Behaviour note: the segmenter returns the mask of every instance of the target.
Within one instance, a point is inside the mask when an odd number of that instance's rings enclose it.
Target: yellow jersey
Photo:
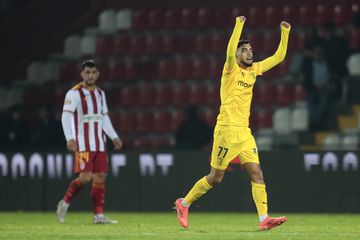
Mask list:
[[[244,23],[238,19],[236,19],[236,24],[227,47],[227,55],[221,78],[220,97],[221,103],[220,112],[217,118],[217,125],[248,127],[249,125],[250,108],[253,95],[253,88],[256,81],[256,77],[272,68],[284,60],[286,54],[290,29],[283,26],[281,26],[281,39],[277,50],[274,55],[271,56],[262,61],[253,63],[251,67],[247,67],[246,69],[240,68],[236,62],[236,52],[238,43],[240,38]]]

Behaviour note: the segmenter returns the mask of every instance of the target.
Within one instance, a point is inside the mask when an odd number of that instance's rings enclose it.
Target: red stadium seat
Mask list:
[[[164,27],[167,29],[177,29],[179,26],[180,28],[180,23],[179,18],[180,20],[180,14],[178,10],[176,9],[168,9],[165,11],[164,22]]]
[[[280,10],[278,7],[274,6],[267,6],[265,9],[265,25],[269,27],[273,27],[278,25],[282,19],[281,20]]]
[[[137,78],[138,74],[139,68],[137,63],[131,61],[127,61],[125,64],[125,79],[129,80],[133,80]]]
[[[130,108],[135,106],[137,97],[137,93],[135,88],[133,87],[127,87],[122,89],[121,88],[121,93],[120,106],[126,108]]]
[[[185,80],[190,78],[192,70],[191,67],[191,63],[189,59],[187,58],[180,58],[176,60],[175,67],[175,78],[179,80]]]
[[[321,25],[330,21],[333,21],[333,17],[334,15],[333,10],[335,10],[328,5],[326,4],[318,4],[316,7],[316,16],[315,20],[316,24]]]
[[[111,82],[115,81],[117,82],[123,80],[121,79],[125,79],[125,63],[122,61],[117,61],[110,64],[109,65],[109,79]]]
[[[225,53],[228,41],[228,36],[224,34],[212,34],[211,41],[211,52],[216,53]]]
[[[133,133],[135,130],[135,115],[131,112],[122,112],[119,116],[119,125],[120,123],[119,127],[120,133]]]
[[[207,85],[206,90],[206,103],[214,106],[218,106],[220,103],[220,86],[217,84],[213,84],[211,85]]]
[[[136,131],[139,133],[148,133],[152,131],[153,129],[153,116],[151,112],[147,111],[141,111],[136,114]]]
[[[299,9],[299,24],[306,27],[315,25],[315,10],[316,10],[314,6],[310,5],[301,5]]]
[[[189,102],[189,96],[190,90],[189,92],[189,87],[185,85],[179,85],[181,84],[172,86],[171,95],[171,103],[176,106],[181,107],[182,107],[188,104]]]
[[[145,38],[143,36],[137,35],[135,35],[131,37],[130,42],[130,53],[133,54],[140,54],[144,53],[145,45]]]
[[[133,147],[137,150],[138,150],[142,151],[147,150],[151,148],[151,143],[150,139],[146,138],[148,137],[140,136],[142,137],[135,138],[133,141]]]
[[[291,56],[287,56],[288,58],[288,60],[284,59],[286,60],[282,62],[277,66],[275,67],[278,69],[277,72],[280,77],[282,77],[288,74],[290,60],[291,58]]]
[[[138,91],[137,105],[140,107],[149,107],[153,105],[154,105],[155,100],[154,97],[155,90],[153,86],[149,85],[142,85],[138,87]]]
[[[280,106],[288,106],[292,104],[293,104],[294,90],[293,86],[288,84],[276,84],[275,89],[276,89],[275,96],[275,103]]]
[[[249,40],[251,45],[254,50],[254,51],[258,52],[262,52],[264,48],[262,40],[261,36],[258,33],[254,32],[248,32],[246,35],[246,39]]]
[[[105,56],[113,54],[114,50],[113,51],[114,45],[114,40],[112,37],[104,36],[98,36],[96,42],[96,54],[103,56]]]
[[[353,14],[352,11],[351,6],[347,5],[342,5],[338,4],[334,6],[334,21],[336,25],[341,26],[342,26],[351,22],[351,18]]]
[[[148,35],[146,38],[146,44],[145,53],[150,54],[158,54],[160,52],[161,46],[161,37],[158,35]]]
[[[248,14],[247,14],[244,16],[248,16],[246,21],[249,26],[253,27],[257,27],[263,24],[264,15],[263,13],[263,9],[262,9],[258,6],[252,5],[248,10]]]
[[[204,111],[205,122],[211,127],[214,128],[216,124],[217,114],[218,116],[218,111],[211,108],[209,108]]]
[[[174,110],[170,112],[170,130],[173,131],[173,132],[177,130],[180,124],[184,119],[184,112],[180,110]]]
[[[349,33],[349,45],[352,49],[356,50],[360,49],[360,30],[354,29]]]
[[[262,106],[268,106],[272,104],[273,102],[273,96],[274,96],[273,92],[273,88],[272,84],[266,83],[262,83],[255,88],[255,90],[258,96],[258,103]]]
[[[174,77],[174,73],[175,65],[173,61],[174,60],[168,59],[164,59],[160,61],[158,67],[158,75],[159,79],[164,80],[172,79]]]
[[[210,45],[210,36],[203,34],[199,34],[195,36],[193,46],[193,51],[196,53],[209,53]]]
[[[155,111],[153,117],[153,124],[154,124],[153,128],[155,132],[161,133],[170,132],[170,120],[169,113],[165,111]]]
[[[189,102],[193,104],[199,105],[203,105],[206,102],[205,87],[201,85],[196,84],[192,84],[190,88],[190,95]]]
[[[294,34],[294,50],[302,50],[304,48],[305,44],[306,36],[306,32],[304,31],[299,31]]]
[[[192,53],[193,48],[193,44],[194,40],[193,41],[193,36],[184,34],[182,35],[181,35],[177,38],[178,48],[178,52],[183,53]]]
[[[176,39],[174,36],[168,35],[164,35],[162,39],[162,45],[161,52],[167,54],[171,54],[175,52],[177,44]]]
[[[201,7],[203,8],[199,8],[197,14],[197,27],[203,28],[207,28],[212,26],[213,13],[212,12],[210,8]]]
[[[222,73],[222,71],[224,63],[225,60],[221,58],[222,59],[216,58],[214,58],[210,60],[210,65],[209,74],[211,79],[216,81],[220,81]]]
[[[236,7],[232,8],[231,15],[231,19],[228,20],[230,20],[228,24],[233,24],[234,26],[236,17],[243,16],[248,16],[248,8],[246,6],[242,6],[240,7]]]
[[[282,8],[282,17],[281,19],[290,23],[290,24],[294,24],[298,22],[299,14],[299,12],[297,10],[298,7],[297,6],[289,5],[284,5]]]
[[[99,77],[101,81],[102,80],[108,81],[109,77],[109,63],[106,61],[100,61],[99,64],[100,73]]]
[[[274,53],[276,50],[278,46],[279,41],[280,39],[279,34],[274,31],[269,31],[271,30],[267,31],[266,31],[264,36],[263,37],[264,41],[263,42],[264,48],[263,50],[268,53]]]
[[[171,88],[167,85],[161,84],[163,85],[160,85],[156,86],[155,91],[155,104],[158,106],[165,106],[169,104],[170,103],[171,95]]]
[[[163,26],[164,22],[164,14],[161,10],[155,9],[157,10],[150,10],[148,13],[148,24],[149,28],[154,29],[159,29]]]
[[[208,63],[206,59],[204,58],[195,58],[193,62],[193,67],[192,76],[195,78],[193,79],[200,80],[204,79],[209,76],[208,71]]]
[[[145,29],[147,27],[148,21],[147,15],[147,11],[140,9],[138,9],[133,11],[133,15],[132,26],[136,29]]]
[[[220,7],[215,9],[215,20],[214,24],[215,26],[220,28],[223,27],[229,27],[231,23],[230,18],[231,18],[230,13],[231,15],[231,10],[229,9]],[[233,20],[232,18],[231,20]]]
[[[306,95],[305,90],[302,84],[297,84],[295,87],[294,99],[296,103],[300,102],[304,102],[305,100]]]
[[[181,12],[181,20],[180,18],[181,23],[181,27],[184,28],[192,28],[196,27],[196,10],[193,8],[183,8]]]
[[[129,52],[130,43],[129,42],[129,38],[127,36],[123,35],[117,35],[119,36],[115,36],[114,43],[114,54],[117,55],[123,55]]]
[[[260,110],[260,111],[256,113],[256,121],[257,129],[267,129],[272,128],[272,115],[271,111],[265,110]]]

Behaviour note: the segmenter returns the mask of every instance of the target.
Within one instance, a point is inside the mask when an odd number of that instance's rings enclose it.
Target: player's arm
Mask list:
[[[224,67],[226,72],[230,72],[236,65],[236,52],[239,41],[243,27],[244,23],[246,19],[244,16],[241,16],[236,18],[236,23],[232,34],[229,41],[227,48],[226,60],[225,65]]]
[[[61,120],[64,133],[67,143],[67,147],[69,151],[76,152],[78,149],[75,139],[74,122],[74,114],[73,114],[76,108],[76,98],[74,95],[74,91],[70,90],[66,95],[64,103],[62,116]]]
[[[281,35],[281,39],[277,50],[274,55],[260,62],[259,63],[259,74],[261,74],[267,71],[283,61],[286,55],[287,48],[288,44],[288,40],[291,27],[291,25],[284,21],[280,23]]]
[[[122,140],[120,139],[113,126],[110,118],[108,114],[108,108],[104,92],[102,92],[103,100],[103,129],[107,136],[112,140],[114,147],[116,150],[120,150],[122,148],[123,144]]]

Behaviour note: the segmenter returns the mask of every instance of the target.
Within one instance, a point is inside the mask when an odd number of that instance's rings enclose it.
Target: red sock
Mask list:
[[[93,181],[91,193],[93,204],[93,210],[94,214],[102,214],[104,211],[105,193],[105,183],[94,183]]]
[[[81,183],[79,178],[76,178],[76,179],[72,181],[67,190],[64,196],[64,200],[66,203],[70,203],[73,198],[83,189],[84,185]]]

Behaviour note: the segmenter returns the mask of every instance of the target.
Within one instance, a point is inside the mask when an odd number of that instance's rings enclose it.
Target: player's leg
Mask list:
[[[86,184],[92,180],[92,164],[90,160],[90,152],[79,152],[75,154],[74,163],[74,173],[77,174],[79,173],[79,177],[73,180],[68,187],[64,195],[63,199],[58,202],[57,209],[58,220],[61,224],[65,222],[65,216],[69,207],[70,203],[83,188]]]
[[[108,218],[104,216],[105,190],[105,186],[108,167],[107,152],[98,152],[95,156],[93,161],[94,167],[94,172],[92,176],[93,179],[91,191],[91,195],[93,206],[93,210],[94,216],[93,223],[98,224],[114,224],[118,222]]]

